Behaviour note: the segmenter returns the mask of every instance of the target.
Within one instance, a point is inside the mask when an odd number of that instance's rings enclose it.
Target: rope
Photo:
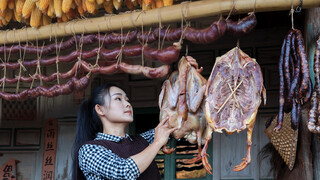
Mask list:
[[[55,40],[56,42],[56,63],[57,77],[57,83],[60,84],[59,75],[60,74],[59,71],[59,58],[61,47],[63,41],[62,39],[58,48],[57,43],[57,39]]]

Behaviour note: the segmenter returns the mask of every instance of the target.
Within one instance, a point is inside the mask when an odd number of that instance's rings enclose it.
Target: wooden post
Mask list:
[[[127,29],[155,24],[158,24],[159,20],[163,23],[175,22],[180,21],[183,17],[189,20],[198,18],[212,16],[222,14],[228,14],[234,6],[236,13],[245,13],[250,12],[254,9],[258,12],[289,10],[293,1],[293,7],[299,6],[301,0],[200,0],[202,1],[188,2],[184,2],[180,4],[141,12],[134,12],[119,14],[121,15],[106,16],[81,20],[76,20],[69,22],[52,24],[38,28],[40,29],[29,28],[7,31],[2,31],[0,34],[0,44],[8,43],[14,43],[26,41],[49,39],[50,36],[55,37],[69,36],[70,35],[84,33],[91,33],[119,30],[122,28]],[[303,8],[312,8],[320,6],[320,0],[303,0]]]
[[[310,74],[313,81],[314,83],[314,72],[313,67],[314,61],[314,57],[316,42],[320,34],[320,8],[313,8],[315,9],[310,9],[307,11],[306,24],[305,22],[306,31],[306,35],[305,35],[307,43],[307,48],[309,60]],[[313,174],[314,180],[318,180],[320,176],[320,137],[314,134],[312,136],[312,146]]]

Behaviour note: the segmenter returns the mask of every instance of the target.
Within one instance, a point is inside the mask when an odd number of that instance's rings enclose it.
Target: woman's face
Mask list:
[[[103,106],[104,114],[104,115],[107,119],[108,120],[113,123],[129,123],[133,121],[133,112],[132,107],[126,94],[123,90],[117,87],[112,86],[109,91],[110,95],[111,96],[105,96],[105,105]]]

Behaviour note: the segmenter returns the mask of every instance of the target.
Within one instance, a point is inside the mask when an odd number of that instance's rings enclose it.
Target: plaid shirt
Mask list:
[[[114,153],[110,150],[104,147],[99,145],[85,144],[79,150],[79,157],[78,155],[80,169],[82,170],[86,178],[90,180],[93,179],[124,179],[129,180],[138,178],[140,174],[137,166],[131,157],[125,159],[120,157]],[[98,133],[95,140],[101,140],[101,139],[110,141],[119,142],[123,137],[116,136],[102,133]],[[139,134],[151,144],[154,139],[154,129],[148,131],[141,134]],[[131,138],[127,133],[125,138]]]

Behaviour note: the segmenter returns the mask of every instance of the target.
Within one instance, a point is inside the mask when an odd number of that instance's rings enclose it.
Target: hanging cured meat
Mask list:
[[[288,113],[291,112],[291,127],[295,130],[297,130],[301,113],[301,106],[307,102],[308,102],[311,96],[312,86],[310,77],[309,72],[309,67],[303,39],[301,31],[297,29],[291,29],[286,36],[283,42],[279,62],[280,89],[279,90],[279,109],[277,126],[273,129],[277,131],[281,130],[284,112]]]
[[[221,57],[218,57],[208,80],[205,94],[206,98],[205,103],[205,114],[208,124],[212,127],[214,131],[221,133],[223,129],[229,134],[247,129],[247,155],[240,164],[234,167],[233,171],[241,171],[249,165],[251,161],[251,157],[250,152],[252,143],[251,138],[257,112],[261,102],[261,93],[263,93],[264,105],[266,102],[266,91],[263,85],[263,76],[260,67],[257,62],[242,51],[237,46]]]
[[[206,171],[211,174],[211,167],[209,162],[208,162],[206,150],[211,139],[212,129],[207,124],[204,113],[204,103],[203,99],[207,80],[201,76],[199,72],[203,69],[198,69],[198,65],[195,59],[191,57],[182,57],[179,63],[179,70],[172,73],[168,80],[163,83],[162,90],[159,97],[160,119],[162,119],[169,115],[169,126],[178,128],[173,134],[174,138],[177,139],[186,138],[191,144],[198,144],[199,153],[195,158],[184,161],[184,163],[192,164],[201,160]],[[164,147],[164,153],[171,153],[175,150]],[[180,117],[179,113],[187,113],[182,115],[184,115],[186,119]],[[184,112],[179,111],[179,106],[183,107]],[[204,144],[203,149],[200,147]]]

